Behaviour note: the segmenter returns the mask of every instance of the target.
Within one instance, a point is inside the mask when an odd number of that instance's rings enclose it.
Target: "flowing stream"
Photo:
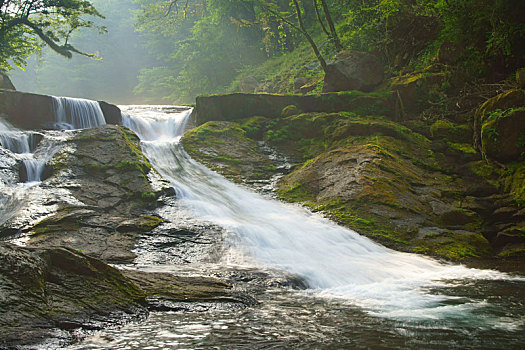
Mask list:
[[[149,266],[144,269],[222,276],[233,276],[223,271],[250,271],[268,276],[282,275],[302,281],[305,288],[292,288],[281,285],[259,289],[256,296],[261,304],[253,308],[238,310],[222,310],[207,306],[204,313],[153,313],[146,322],[129,325],[120,330],[107,330],[88,338],[73,348],[84,349],[114,348],[119,349],[209,348],[345,348],[366,347],[370,348],[414,347],[437,348],[449,347],[476,348],[482,347],[511,348],[525,345],[523,333],[525,323],[523,279],[490,270],[470,269],[460,265],[446,264],[417,255],[392,251],[303,208],[264,197],[229,181],[191,159],[184,151],[180,141],[191,110],[174,113],[162,107],[128,106],[122,122],[140,136],[144,152],[158,171],[173,184],[180,207],[194,217],[224,228],[224,254],[215,264]]]
[[[248,349],[421,348],[525,348],[525,283],[523,278],[489,270],[470,269],[460,265],[446,264],[422,256],[390,250],[301,207],[280,202],[233,183],[191,159],[185,152],[180,142],[191,112],[187,109],[158,106],[124,106],[123,124],[136,132],[140,137],[143,151],[154,166],[176,191],[175,209],[159,213],[183,226],[195,221],[202,227],[209,227],[209,245],[216,256],[185,260],[185,265],[170,259],[170,250],[165,250],[166,260],[145,258],[148,244],[154,247],[150,253],[158,258],[162,253],[153,243],[158,237],[145,237],[137,248],[138,258],[132,268],[181,274],[215,276],[231,282],[237,290],[250,292],[260,303],[252,307],[203,303],[180,307],[180,311],[152,312],[148,320],[96,333],[69,348],[74,349]],[[0,124],[0,143],[25,163],[39,160],[45,162],[56,152],[61,135],[46,132],[36,151],[32,133],[19,131],[6,124]],[[95,127],[106,123],[98,104],[88,100],[55,98],[56,129],[75,129]],[[16,193],[25,194],[14,186],[13,197],[0,197],[0,224],[7,219],[1,216]],[[39,181],[41,172],[36,164],[34,176],[27,164],[28,181]],[[169,239],[170,231],[156,233]]]

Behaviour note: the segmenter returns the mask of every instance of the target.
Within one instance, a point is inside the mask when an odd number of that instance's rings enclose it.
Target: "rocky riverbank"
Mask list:
[[[24,198],[17,198],[16,189],[11,199],[7,193],[1,196],[2,205],[13,202],[15,207],[5,206],[6,213],[12,209],[12,216],[1,223],[0,236],[6,242],[0,242],[0,324],[2,331],[0,348],[14,349],[20,347],[38,348],[43,346],[60,347],[89,332],[110,326],[115,327],[147,316],[150,310],[180,310],[183,304],[186,311],[199,303],[217,303],[244,306],[254,303],[253,299],[241,293],[231,291],[231,286],[214,278],[200,277],[180,277],[169,274],[117,269],[107,264],[131,263],[136,257],[134,249],[141,238],[164,225],[171,224],[157,214],[167,201],[173,201],[174,190],[162,179],[142,153],[138,137],[126,127],[108,124],[97,128],[66,132],[54,148],[57,152],[46,162],[41,183],[24,186],[24,168],[15,154],[2,148],[2,188],[19,185]],[[57,137],[59,132],[40,132],[35,139],[34,152],[44,152],[49,138]],[[25,248],[8,243],[13,238],[22,239]],[[180,235],[186,238],[189,233],[181,231]]]
[[[519,271],[525,250],[524,150],[525,120],[521,115],[524,107],[523,91],[512,87],[481,104],[472,103],[472,110],[448,119],[428,116],[433,105],[418,106],[423,97],[428,99],[434,85],[442,83],[443,73],[419,74],[393,79],[388,86],[370,96],[384,96],[383,101],[394,101],[389,104],[365,103],[354,109],[332,113],[314,107],[305,112],[298,104],[292,104],[270,115],[257,113],[230,115],[231,100],[235,99],[239,110],[249,109],[254,99],[270,104],[276,97],[266,94],[248,95],[245,100],[239,95],[201,97],[197,105],[197,120],[201,125],[184,136],[183,143],[191,156],[236,181],[270,179],[280,166],[260,144],[272,147],[295,161],[296,166],[276,184],[277,193],[282,199],[303,204],[323,213],[336,221],[389,247],[399,250],[429,255],[456,261],[477,261],[495,257],[501,260],[510,259]],[[332,98],[328,95],[319,95],[318,100]],[[358,92],[362,99],[366,101],[366,93]],[[229,115],[229,121],[224,121],[224,115]]]

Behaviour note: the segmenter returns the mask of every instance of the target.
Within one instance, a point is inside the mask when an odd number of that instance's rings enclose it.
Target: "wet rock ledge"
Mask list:
[[[145,318],[150,310],[198,310],[200,305],[219,305],[226,307],[238,307],[254,303],[250,297],[230,291],[231,286],[214,278],[198,277],[180,277],[165,273],[150,273],[141,271],[119,270],[107,264],[131,263],[137,257],[132,250],[140,237],[164,224],[164,219],[156,215],[156,209],[172,196],[174,191],[152,167],[141,151],[138,137],[126,127],[115,125],[106,125],[96,128],[73,132],[72,136],[47,164],[49,176],[40,184],[42,205],[49,209],[49,214],[35,222],[23,217],[5,223],[0,230],[3,239],[9,239],[11,234],[21,232],[27,237],[26,248],[0,241],[0,349],[35,348],[58,348],[91,331],[124,324],[131,320]]]
[[[120,271],[99,260],[67,248],[23,248],[7,243],[0,243],[0,327],[2,331],[0,342],[0,349],[40,348],[46,344],[55,347],[66,344],[83,332],[98,330],[108,326],[121,325],[131,320],[145,318],[150,309],[158,310],[160,304],[166,309],[181,302],[201,302],[206,301],[223,302],[243,305],[251,301],[236,295],[229,290],[230,286],[215,279],[198,277],[187,277],[181,278],[167,274],[126,271]]]

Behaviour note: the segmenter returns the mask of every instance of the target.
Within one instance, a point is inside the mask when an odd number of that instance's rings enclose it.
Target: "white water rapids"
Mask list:
[[[137,133],[142,141],[143,151],[155,167],[175,188],[179,202],[197,217],[225,228],[228,233],[226,241],[229,246],[225,264],[245,267],[249,266],[282,271],[299,276],[307,282],[311,294],[345,299],[371,313],[388,317],[438,319],[443,316],[476,309],[476,303],[459,303],[451,302],[455,297],[425,293],[429,288],[445,285],[452,280],[477,279],[506,279],[510,277],[497,271],[470,269],[460,265],[444,264],[421,256],[393,251],[377,244],[353,231],[337,225],[300,207],[265,198],[233,183],[191,159],[183,150],[180,140],[190,114],[190,110],[177,113],[164,113],[161,107],[143,106],[124,107],[123,123]]]

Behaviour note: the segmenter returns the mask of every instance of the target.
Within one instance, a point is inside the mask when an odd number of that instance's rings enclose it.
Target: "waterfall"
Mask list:
[[[98,102],[79,98],[59,97],[53,97],[53,104],[55,111],[55,129],[67,130],[91,128],[106,124],[104,115]]]
[[[22,165],[25,169],[27,180],[26,182],[37,182],[41,180],[41,176],[44,170],[46,162],[53,155],[48,155],[42,159],[35,158],[34,151],[36,147],[35,133],[16,129],[6,122],[0,119],[0,145],[15,154],[17,159],[20,160]]]
[[[476,279],[498,279],[510,277],[496,271],[471,269],[458,265],[447,265],[419,255],[393,251],[305,209],[263,197],[234,184],[191,159],[184,151],[179,141],[191,110],[175,114],[168,114],[146,107],[127,107],[127,115],[122,122],[137,133],[142,140],[143,151],[154,166],[175,187],[180,204],[192,212],[196,217],[216,224],[226,229],[229,252],[225,260],[226,264],[249,266],[282,271],[299,276],[308,283],[309,293],[320,296],[326,296],[346,299],[372,313],[395,317],[421,318],[438,318],[443,314],[451,312],[461,313],[468,309],[475,309],[476,305],[465,302],[455,302],[453,297],[424,293],[427,288],[446,285],[447,280],[471,278]]]

